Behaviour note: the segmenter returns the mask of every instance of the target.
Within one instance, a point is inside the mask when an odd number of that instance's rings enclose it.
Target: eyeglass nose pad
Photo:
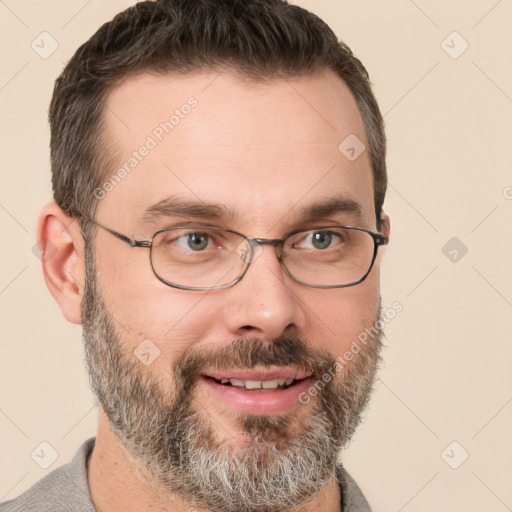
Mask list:
[[[240,257],[244,263],[253,263],[263,252],[263,248],[258,242],[253,239],[249,240],[245,239],[236,248],[236,252]]]

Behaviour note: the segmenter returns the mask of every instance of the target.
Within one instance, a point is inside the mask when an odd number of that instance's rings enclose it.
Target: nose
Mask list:
[[[286,275],[278,260],[275,248],[271,246],[261,247],[261,253],[250,265],[242,280],[228,290],[229,296],[227,307],[224,308],[224,322],[226,328],[233,337],[257,337],[267,340],[271,340],[283,335],[298,334],[304,327],[305,317],[297,288],[299,285]]]

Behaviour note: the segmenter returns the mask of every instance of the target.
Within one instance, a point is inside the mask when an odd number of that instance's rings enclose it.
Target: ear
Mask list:
[[[381,224],[381,228],[379,232],[385,236],[388,240],[389,242],[390,236],[390,219],[389,215],[382,213],[380,219]]]
[[[59,305],[66,319],[74,324],[81,324],[81,305],[85,273],[83,240],[77,219],[67,216],[56,203],[52,202],[44,207],[39,216],[37,230],[37,237],[45,282],[50,292]]]

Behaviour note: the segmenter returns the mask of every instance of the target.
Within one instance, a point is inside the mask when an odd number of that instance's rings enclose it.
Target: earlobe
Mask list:
[[[84,267],[84,261],[83,240],[77,219],[67,216],[57,204],[53,202],[43,208],[39,217],[37,229],[37,237],[45,282],[50,292],[59,305],[67,320],[76,324],[81,324],[81,305],[85,272]]]

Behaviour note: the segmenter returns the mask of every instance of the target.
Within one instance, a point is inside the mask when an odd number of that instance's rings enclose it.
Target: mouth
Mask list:
[[[277,369],[273,370],[245,370],[210,372],[201,376],[201,379],[216,400],[221,402],[230,409],[234,409],[244,413],[257,415],[274,414],[285,412],[298,404],[301,393],[306,391],[313,383],[313,376],[312,372],[290,369]]]
[[[211,379],[217,383],[222,385],[245,388],[247,390],[255,390],[268,391],[286,389],[303,379],[295,379],[291,378],[287,379],[259,380],[249,380],[221,378],[221,380],[206,376],[204,377]]]

